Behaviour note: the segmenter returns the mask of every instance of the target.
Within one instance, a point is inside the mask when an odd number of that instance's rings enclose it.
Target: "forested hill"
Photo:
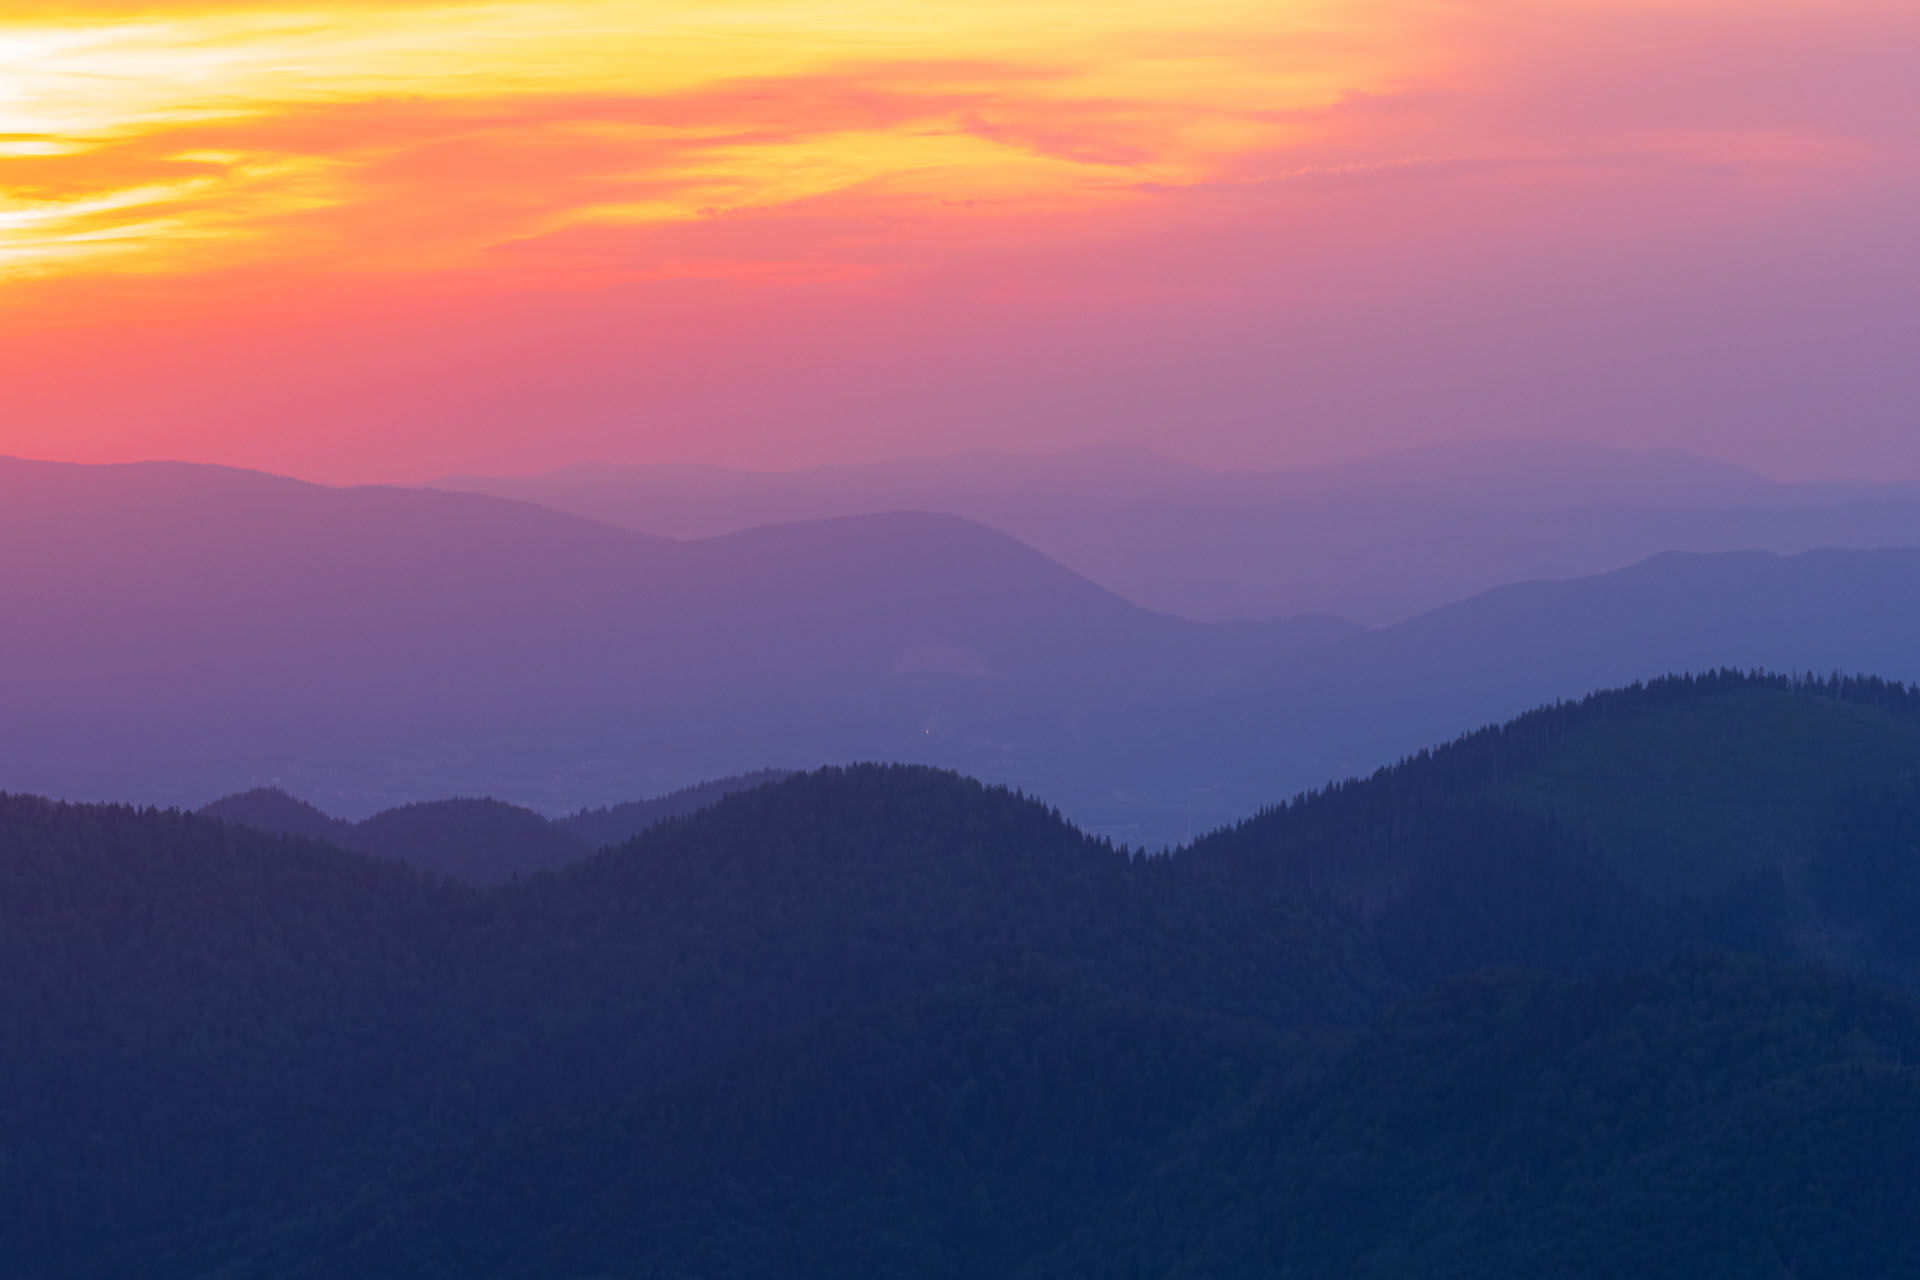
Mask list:
[[[1545,712],[1286,806],[1172,855],[1138,857],[1080,833],[1038,801],[927,768],[867,766],[799,775],[739,793],[562,870],[482,892],[319,842],[176,813],[0,798],[0,1248],[23,1280],[252,1275],[311,1277],[1474,1275],[1892,1275],[1910,1272],[1920,1182],[1899,1173],[1920,1143],[1920,1017],[1909,997],[1852,974],[1902,980],[1920,871],[1920,718],[1896,686],[1725,677],[1660,683]],[[1759,854],[1719,814],[1778,831]],[[1673,754],[1705,745],[1714,766],[1677,774]]]
[[[1358,779],[1297,798],[1197,842],[1195,856],[1293,878],[1339,896],[1379,898],[1382,884],[1402,882],[1417,871],[1412,849],[1391,834],[1438,806],[1477,803],[1546,820],[1584,845],[1612,879],[1740,945],[1782,950],[1912,983],[1920,974],[1920,900],[1920,886],[1898,868],[1897,846],[1912,835],[1906,814],[1920,790],[1920,690],[1871,678],[1817,678],[1723,671],[1651,681],[1540,710]],[[1862,877],[1873,880],[1882,908],[1866,911]]]

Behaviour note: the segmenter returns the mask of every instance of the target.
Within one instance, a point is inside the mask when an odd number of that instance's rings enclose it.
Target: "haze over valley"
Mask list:
[[[1920,550],[1667,552],[1605,574],[1504,584],[1381,629],[1318,613],[1264,622],[1200,622],[1143,608],[1007,536],[962,516],[897,510],[796,521],[683,540],[642,534],[525,503],[431,490],[330,488],[230,469],[165,465],[77,467],[0,462],[0,522],[9,536],[0,585],[15,607],[0,627],[11,734],[0,753],[15,787],[57,796],[199,806],[228,793],[274,785],[345,816],[454,796],[490,796],[556,816],[753,770],[878,760],[930,763],[1043,795],[1096,833],[1139,848],[1173,845],[1304,789],[1356,774],[1534,706],[1669,672],[1733,668],[1920,678]],[[1574,503],[1627,485],[1650,494],[1661,459],[1609,453],[1613,475],[1522,454],[1497,480],[1547,512],[1557,483]],[[1401,461],[1339,471],[1334,491],[1360,511],[1389,508],[1410,480]],[[1415,473],[1436,502],[1470,508],[1485,498],[1481,482],[1420,466]]]
[[[1512,439],[1426,447],[1347,463],[1273,472],[1208,470],[1136,450],[1094,448],[1040,457],[988,453],[784,472],[752,472],[718,467],[581,465],[523,478],[449,477],[436,487],[521,499],[659,536],[704,538],[761,524],[910,510],[951,513],[997,528],[1145,608],[1203,620],[1279,618],[1327,612],[1371,626],[1385,626],[1511,582],[1599,575],[1669,551],[1771,551],[1782,555],[1827,548],[1871,549],[1920,544],[1920,485],[1909,483],[1776,483],[1748,470],[1673,451],[1633,451],[1572,440]]]

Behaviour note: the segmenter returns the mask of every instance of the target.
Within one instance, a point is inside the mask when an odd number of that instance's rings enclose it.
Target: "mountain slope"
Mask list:
[[[1888,901],[1908,901],[1903,859],[1920,853],[1903,808],[1920,775],[1920,692],[1877,680],[1797,680],[1780,676],[1725,672],[1650,682],[1534,712],[1354,781],[1273,809],[1195,844],[1198,857],[1240,864],[1289,865],[1294,878],[1315,874],[1328,892],[1377,892],[1381,878],[1401,882],[1414,873],[1407,850],[1393,849],[1385,864],[1352,855],[1336,866],[1321,856],[1304,866],[1294,853],[1323,829],[1352,829],[1356,815],[1420,811],[1437,797],[1531,814],[1578,840],[1622,885],[1680,912],[1716,941],[1783,952],[1913,985],[1919,978],[1920,935],[1910,919],[1873,911],[1857,888],[1867,879],[1882,885]]]
[[[1635,978],[1564,984],[1506,974],[1464,982],[1397,1012],[1359,1040],[1294,1073],[1244,1113],[1195,1137],[1103,1222],[1020,1274],[1024,1280],[1115,1275],[1154,1277],[1275,1275],[1593,1278],[1900,1275],[1916,1262],[1913,1240],[1896,1225],[1920,1210],[1920,1193],[1905,1172],[1920,1129],[1920,1076],[1902,1066],[1920,1047],[1914,1007],[1854,985],[1749,962],[1699,957]]]
[[[344,1196],[290,1222],[276,1222],[224,1247],[244,1272],[318,1280],[380,1273],[404,1256],[410,1277],[543,1277],[557,1275],[992,1276],[1056,1244],[1134,1185],[1138,1163],[1197,1120],[1229,1109],[1284,1045],[1254,1028],[1114,998],[1047,971],[1027,967],[864,1011],[770,1043],[718,1071],[667,1090],[498,1131],[387,1179],[378,1202]]]
[[[439,1058],[453,976],[462,968],[457,925],[463,897],[406,868],[304,840],[183,815],[105,806],[71,807],[0,794],[0,1017],[1,1137],[0,1232],[11,1272],[283,1198],[308,1185],[312,1169],[345,1158],[376,1131],[383,1151],[404,1148],[424,1101],[421,1085]]]
[[[1915,1140],[1920,1016],[1910,999],[1793,967],[1806,960],[1913,981],[1885,959],[1916,933],[1901,903],[1920,883],[1920,799],[1899,774],[1920,695],[1892,684],[1725,676],[1627,689],[1539,712],[1287,805],[1169,856],[1129,858],[1031,799],[934,770],[899,766],[821,770],[748,790],[554,873],[478,892],[328,846],[178,814],[0,798],[0,1071],[19,1085],[0,1099],[0,1235],[24,1280],[116,1276],[880,1275],[1508,1275],[1717,1274],[1712,1268],[1893,1275],[1910,1247],[1911,1180],[1894,1176]],[[1808,848],[1773,852],[1784,898],[1725,891],[1718,813],[1743,780],[1763,818],[1815,823]],[[1666,776],[1663,747],[1739,743],[1715,768]],[[1663,863],[1620,856],[1672,825]],[[1774,954],[1768,961],[1702,955],[1714,943]],[[1775,785],[1817,754],[1823,766],[1797,789]],[[1698,859],[1678,890],[1653,872]],[[1570,770],[1605,749],[1611,770]]]
[[[564,870],[481,894],[454,890],[395,865],[210,819],[19,800],[0,805],[0,912],[9,966],[0,996],[9,1078],[25,1083],[0,1110],[0,1133],[15,1156],[0,1232],[23,1258],[99,1253],[105,1273],[156,1272],[117,1249],[151,1260],[157,1232],[209,1232],[229,1212],[280,1214],[279,1205],[514,1127],[636,1102],[836,1020],[1031,963],[1112,994],[1285,1029],[1357,1022],[1398,994],[1485,960],[1577,969],[1654,955],[1663,925],[1630,896],[1596,913],[1589,866],[1537,823],[1450,824],[1415,842],[1436,852],[1502,838],[1532,887],[1565,879],[1569,893],[1494,894],[1466,913],[1455,898],[1486,869],[1404,898],[1395,916],[1373,920],[1267,875],[1183,860],[1129,860],[1035,802],[926,769],[866,768],[810,774],[749,791]],[[1432,904],[1427,946],[1384,949]],[[290,1107],[320,1089],[326,1102]]]

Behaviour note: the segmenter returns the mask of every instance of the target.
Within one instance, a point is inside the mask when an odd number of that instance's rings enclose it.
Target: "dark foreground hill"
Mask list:
[[[1919,1024],[1909,1003],[1844,982],[1727,957],[1688,959],[1629,979],[1562,983],[1514,973],[1464,980],[1396,1011],[1372,1031],[1289,1069],[1243,1110],[1192,1131],[1143,1184],[1020,1276],[1408,1276],[1511,1280],[1556,1277],[1700,1278],[1902,1276],[1920,1264],[1920,1243],[1897,1224],[1920,1212],[1912,1143],[1920,1136],[1920,1072],[1911,1068]]]
[[[1454,804],[1465,798],[1546,820],[1586,848],[1612,879],[1737,946],[1801,954],[1839,967],[1870,970],[1906,983],[1920,977],[1920,905],[1900,851],[1912,843],[1920,774],[1920,695],[1902,684],[1834,677],[1822,680],[1723,672],[1636,685],[1535,712],[1355,781],[1301,798],[1199,841],[1196,856],[1269,870],[1350,899],[1377,903],[1426,872],[1392,831],[1441,797]],[[1329,831],[1347,833],[1336,859],[1317,852]],[[1871,882],[1884,909],[1865,910],[1864,884]]]
[[[1110,1276],[1893,1276],[1911,1272],[1920,1128],[1920,1010],[1860,972],[1901,981],[1920,857],[1914,695],[1894,685],[1724,677],[1635,688],[1539,714],[1285,807],[1168,857],[1130,857],[1014,793],[917,767],[829,769],[750,790],[556,873],[480,892],[305,839],[172,813],[0,799],[0,1246],[23,1280],[94,1277]],[[1749,807],[1782,835],[1764,850],[1713,815]],[[1668,752],[1735,743],[1694,774],[1668,776]]]

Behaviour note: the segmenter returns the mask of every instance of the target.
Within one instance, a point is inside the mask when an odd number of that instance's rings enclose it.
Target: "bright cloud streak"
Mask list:
[[[1334,5],[1312,0],[1284,10],[1237,0],[1189,5],[796,3],[550,2],[354,10],[232,11],[60,26],[0,25],[0,131],[14,143],[0,158],[7,207],[34,238],[9,237],[2,259],[17,271],[84,269],[93,245],[112,268],[183,268],[260,251],[284,215],[332,207],[344,215],[332,242],[308,232],[294,242],[338,264],[450,265],[490,243],[592,222],[643,223],[694,218],[716,207],[783,205],[867,185],[930,199],[1088,201],[1141,181],[1195,181],[1229,156],[1283,139],[1272,115],[1322,108],[1384,80],[1368,59],[1300,56],[1332,38]],[[564,154],[576,160],[546,201],[518,199],[515,217],[428,242],[367,242],[355,213],[393,194],[390,172],[413,156],[434,168],[437,199],[453,204],[517,189],[516,164]],[[340,114],[341,129],[307,127],[329,110]],[[444,151],[465,152],[465,168],[434,163]],[[197,164],[207,170],[184,182],[170,171]],[[111,210],[125,214],[116,231],[101,224]],[[1273,54],[1290,36],[1294,57]]]

